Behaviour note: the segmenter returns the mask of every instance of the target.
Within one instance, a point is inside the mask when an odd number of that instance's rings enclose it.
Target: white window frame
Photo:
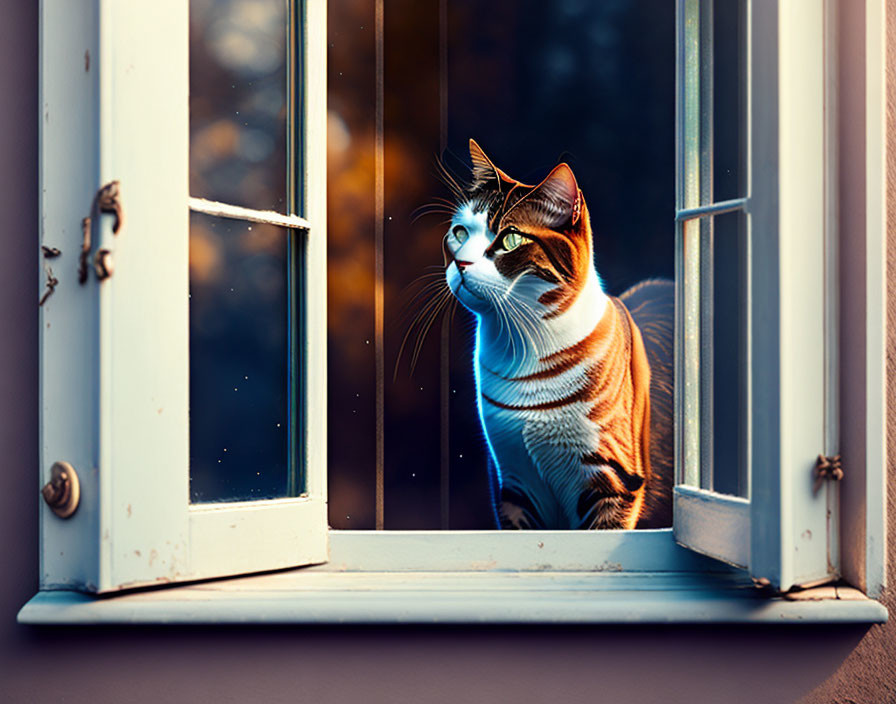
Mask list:
[[[748,435],[749,499],[712,492],[702,472],[702,423],[681,423],[679,436],[681,480],[674,493],[675,534],[679,543],[749,570],[753,577],[782,590],[830,581],[840,576],[839,553],[838,487],[832,481],[816,483],[813,473],[816,456],[838,454],[836,429],[829,426],[836,413],[837,370],[825,365],[838,341],[831,301],[825,294],[833,285],[828,262],[837,262],[836,222],[825,209],[828,184],[837,177],[831,168],[828,134],[833,83],[824,59],[833,3],[815,2],[753,3],[748,13],[747,66],[748,163],[745,199],[714,204],[700,174],[711,169],[712,145],[707,156],[701,131],[706,113],[700,75],[705,62],[700,52],[703,19],[700,0],[679,2],[681,89],[679,223],[684,275],[679,277],[685,322],[699,319],[701,291],[687,282],[700,279],[701,223],[715,213],[745,211],[749,256],[747,280]],[[702,341],[697,323],[684,333],[677,383],[680,413],[698,417],[703,395],[700,364]],[[786,52],[771,40],[789,36]]]
[[[865,480],[858,500],[866,537],[850,546],[857,590],[834,586],[785,596],[757,591],[746,574],[674,545],[672,530],[584,532],[328,532],[317,527],[325,517],[325,293],[325,241],[324,181],[310,179],[307,203],[309,270],[308,342],[309,462],[311,498],[186,510],[187,386],[186,382],[187,188],[187,3],[173,0],[137,10],[112,0],[42,1],[41,244],[63,249],[65,259],[42,262],[41,287],[47,282],[45,266],[72,265],[80,217],[90,207],[96,188],[113,179],[121,180],[126,229],[116,237],[102,216],[99,245],[112,250],[117,269],[111,279],[79,288],[70,266],[41,313],[41,480],[45,481],[52,461],[66,459],[81,470],[83,503],[73,518],[63,522],[41,507],[41,591],[21,610],[18,620],[29,623],[433,621],[681,622],[790,620],[868,622],[886,620],[886,610],[871,598],[883,588],[883,365],[884,237],[883,0],[866,0],[866,199],[868,216],[858,237],[863,238],[864,365],[842,371],[862,380],[864,466],[848,469]],[[790,39],[812,1],[751,0],[751,28],[772,29],[756,57],[781,63],[772,67],[782,111],[781,137],[798,127],[780,90],[798,76],[799,45]],[[306,81],[309,176],[325,161],[325,2],[305,0],[308,15]],[[755,491],[751,500],[751,571],[787,588],[789,577],[781,573],[782,534],[758,530]],[[283,567],[322,560],[330,537],[330,563],[318,567],[98,599],[76,590],[101,591]],[[163,118],[137,142],[129,130],[151,105],[167,105]],[[801,153],[767,153],[780,167],[783,193]],[[164,345],[139,345],[171,325],[173,315],[181,331]],[[796,239],[773,255],[787,265],[799,252]],[[770,507],[794,498],[789,473]],[[212,515],[214,532],[196,528],[189,513]],[[291,510],[303,504],[318,512],[305,524]],[[783,206],[775,227],[788,231],[792,211]],[[756,554],[779,555],[776,564],[752,566]],[[179,164],[176,178],[157,178],[164,164]],[[165,573],[148,568],[152,551],[167,564]],[[782,384],[782,417],[796,397]],[[796,360],[782,342],[779,369]],[[785,303],[796,283],[780,278]],[[254,519],[265,512],[278,517],[266,525]],[[764,553],[755,550],[763,541],[776,543]],[[783,524],[790,528],[792,515],[785,507]],[[778,461],[789,461],[782,442]]]
[[[44,506],[41,511],[41,589],[75,588],[98,592],[323,562],[327,556],[325,442],[309,441],[306,448],[306,493],[290,500],[189,505],[188,262],[190,205],[208,211],[208,204],[189,199],[188,2],[172,0],[136,5],[115,0],[44,1],[41,6],[41,245],[60,249],[61,255],[42,264],[53,268],[60,283],[41,309],[41,478],[45,482],[54,461],[67,460],[80,476],[82,504],[72,518],[60,520]],[[321,139],[304,139],[306,174],[303,218],[285,218],[305,231],[306,300],[325,301],[325,145]],[[326,395],[325,306],[309,305],[303,312],[308,330],[301,354],[306,395],[302,410],[306,438],[326,438]],[[325,65],[325,36],[311,32],[305,38],[308,97],[302,122],[309,135],[325,135],[325,71],[311,69]],[[119,181],[124,220],[120,233],[112,233],[112,217],[95,212],[94,193],[111,181]],[[82,286],[75,275],[81,247],[81,217],[92,216],[94,221],[89,278]],[[100,282],[92,270],[92,257],[101,247],[111,251],[114,275]],[[313,26],[325,8],[320,2],[308,2],[308,25]]]

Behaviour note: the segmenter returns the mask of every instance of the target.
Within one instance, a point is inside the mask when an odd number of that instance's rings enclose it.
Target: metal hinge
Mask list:
[[[832,456],[825,456],[819,453],[813,472],[815,479],[814,491],[817,492],[824,480],[840,481],[845,476],[842,468],[841,457],[839,454]]]

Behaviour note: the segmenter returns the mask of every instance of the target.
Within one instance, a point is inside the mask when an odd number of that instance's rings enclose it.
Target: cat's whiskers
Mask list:
[[[530,272],[530,268],[527,267],[522,270],[513,280],[502,296],[505,300],[512,293],[517,284],[524,276]]]
[[[511,357],[507,368],[517,370],[527,365],[533,365],[556,349],[557,340],[550,328],[545,326],[540,314],[531,303],[511,290],[501,288],[493,284],[483,283],[480,289],[493,305],[493,311],[499,327],[494,343],[503,345],[503,355]]]
[[[452,174],[442,160],[437,156],[435,160],[436,168],[436,174],[458,199],[459,201],[465,198],[465,190],[458,181],[456,177]]]
[[[442,272],[431,272],[422,275],[416,279],[405,289],[406,293],[412,291],[417,284],[422,284],[412,299],[414,303],[425,301],[414,313],[407,311],[408,303],[402,318],[405,322],[410,318],[400,344],[393,373],[393,380],[397,378],[399,366],[406,346],[412,333],[417,332],[410,365],[410,375],[413,373],[419,354],[426,336],[438,314],[446,309],[453,297]]]
[[[439,294],[424,323],[418,333],[411,360],[411,375],[414,370],[427,335],[436,319],[438,319],[440,313],[443,313],[446,308],[451,296],[450,289]]]
[[[432,215],[442,214],[448,216],[444,219],[437,222],[436,224],[446,226],[450,224],[453,211],[441,206],[421,206],[421,208],[416,209],[412,214],[411,224],[414,224],[424,217]]]
[[[539,343],[537,352],[541,355],[554,349],[556,339],[550,326],[545,325],[540,312],[526,299],[514,293],[509,288],[505,296],[505,300],[518,315],[521,326],[525,328],[528,333],[537,337]]]
[[[513,337],[510,333],[509,321],[506,320],[506,316],[500,303],[500,299],[493,293],[494,287],[487,285],[483,287],[483,292],[492,304],[495,313],[499,324],[499,328],[496,334],[497,341],[505,337],[502,333],[506,330],[507,332],[506,339],[504,343],[505,351],[509,344],[511,348],[511,353],[513,353]]]
[[[528,300],[514,294],[514,289],[526,274],[530,273],[530,269],[526,268],[518,274],[504,292],[502,298],[512,309],[515,313],[521,332],[526,335],[532,344],[535,355],[541,357],[552,351],[556,342],[551,329],[543,324],[542,316],[535,309]]]
[[[499,329],[496,335],[497,341],[504,337],[504,354],[508,354],[508,347],[511,360],[511,366],[515,364],[517,356],[517,344],[514,333],[511,317],[501,297],[501,292],[499,288],[492,284],[487,284],[484,289],[493,305],[493,309],[497,315],[499,325]],[[519,339],[520,344],[524,345],[525,340]],[[525,349],[520,351],[524,357]]]

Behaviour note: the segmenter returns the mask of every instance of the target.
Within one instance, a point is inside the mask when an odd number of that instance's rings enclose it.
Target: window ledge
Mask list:
[[[528,572],[336,572],[316,567],[97,598],[73,591],[41,591],[20,610],[18,622],[37,625],[138,624],[470,624],[474,623],[513,624],[659,623],[678,624],[721,623],[880,623],[888,620],[885,607],[853,590],[829,587],[817,592],[818,598],[787,599],[767,596],[739,576],[680,573]]]

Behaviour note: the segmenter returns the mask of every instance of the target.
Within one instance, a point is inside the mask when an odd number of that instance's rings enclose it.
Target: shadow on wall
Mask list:
[[[343,702],[361,699],[367,702],[500,702],[629,701],[641,704],[794,702],[821,684],[844,660],[867,632],[863,627],[837,628],[653,628],[640,626],[627,628],[452,628],[154,629],[22,629],[14,651],[4,653],[7,675],[2,686],[8,701],[108,701],[112,695],[117,701],[264,702]],[[47,663],[52,663],[53,677],[47,677]],[[880,701],[858,697],[855,701]]]

